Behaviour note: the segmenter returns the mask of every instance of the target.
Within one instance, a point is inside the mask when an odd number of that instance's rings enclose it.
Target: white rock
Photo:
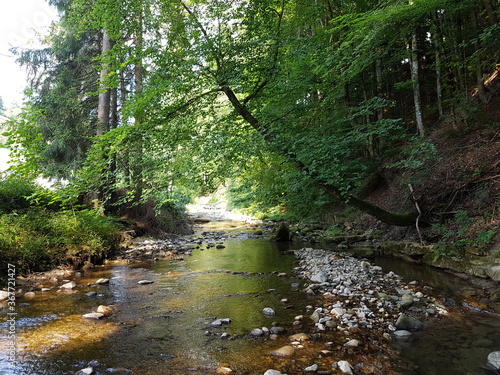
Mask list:
[[[94,374],[94,371],[92,367],[90,367],[83,369],[79,370],[77,374],[86,375],[90,375]]]
[[[144,285],[150,284],[154,283],[154,281],[148,280],[141,280],[137,282],[139,283],[137,284]]]
[[[309,366],[304,369],[305,372],[316,372],[318,368],[318,365],[316,364],[312,364],[314,365]]]
[[[351,365],[346,361],[342,360],[337,362],[337,365],[341,372],[345,374],[353,375]]]
[[[101,318],[104,317],[104,314],[100,313],[88,313],[81,316],[86,319],[94,319],[96,320]]]
[[[4,290],[0,291],[0,301],[3,300],[9,299],[8,298],[10,293],[7,291],[2,291]]]
[[[325,272],[318,270],[312,276],[311,274],[310,280],[314,282],[322,283],[327,281],[328,279],[327,275]]]
[[[105,278],[99,278],[96,282],[96,284],[107,284],[109,283],[109,279]]]
[[[265,375],[283,375],[280,371],[272,369],[267,370],[264,374]]]
[[[353,339],[349,340],[349,341],[345,343],[345,346],[354,347],[358,347],[360,343],[359,340]]]
[[[487,364],[495,370],[496,370],[500,369],[500,351],[496,351],[490,353],[487,358]]]
[[[73,281],[71,281],[69,282],[62,285],[61,284],[61,288],[66,289],[71,289],[75,288],[77,284]]]
[[[265,307],[263,310],[263,314],[268,316],[272,316],[276,315],[275,311],[271,308],[269,307]]]

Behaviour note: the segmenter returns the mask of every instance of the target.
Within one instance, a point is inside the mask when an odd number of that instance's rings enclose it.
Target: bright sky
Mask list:
[[[10,107],[13,101],[21,104],[22,100],[22,93],[26,85],[26,80],[24,71],[15,63],[15,57],[8,51],[12,47],[22,47],[37,48],[37,33],[44,35],[48,33],[51,22],[57,18],[57,12],[54,7],[49,6],[47,0],[0,0],[0,94],[6,107]]]

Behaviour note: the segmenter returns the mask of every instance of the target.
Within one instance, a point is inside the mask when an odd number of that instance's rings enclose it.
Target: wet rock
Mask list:
[[[290,241],[292,240],[292,233],[285,222],[280,222],[276,228],[273,231],[270,238],[271,241],[281,242]]]
[[[401,314],[397,320],[395,325],[399,330],[418,331],[422,330],[423,328],[423,323],[419,320],[417,318],[413,317],[403,314]]]
[[[489,354],[487,358],[487,366],[489,369],[496,370],[500,370],[500,351],[494,351]]]
[[[223,366],[222,366],[218,368],[217,367],[216,374],[221,375],[230,375],[235,373],[231,368]]]
[[[265,375],[285,375],[280,372],[280,371],[272,369],[267,370],[264,374]]]
[[[77,372],[76,375],[91,375],[95,373],[93,368],[92,367],[89,367],[82,369]]]
[[[310,340],[310,336],[304,333],[299,333],[289,336],[290,340],[293,341],[298,341],[300,342],[305,341],[309,341]]]
[[[352,347],[358,347],[360,343],[359,340],[353,339],[350,340],[344,344],[345,346]]]
[[[98,278],[100,279],[96,280],[96,284],[107,284],[109,283],[109,279],[107,278]]]
[[[102,318],[103,316],[104,318],[104,314],[95,312],[96,313],[89,313],[82,315],[83,318],[88,319],[92,319],[97,320]]]
[[[71,281],[66,283],[62,285],[61,284],[61,288],[66,289],[71,289],[75,288],[77,284],[73,281]]]
[[[142,280],[138,281],[138,284],[141,285],[146,285],[154,283],[154,281],[150,280]]]
[[[282,334],[286,332],[285,328],[277,326],[273,326],[275,327],[271,327],[270,332],[270,333],[278,335]]]
[[[352,368],[352,367],[348,361],[342,360],[336,363],[338,368],[342,373],[346,374],[353,375]]]
[[[84,296],[90,296],[88,297],[96,296],[97,294],[97,292],[89,292],[84,294],[86,295]]]
[[[109,316],[112,314],[113,310],[110,306],[101,305],[97,308],[96,312],[104,315],[105,316]]]
[[[10,293],[7,291],[0,290],[0,301],[5,300],[9,298]]]
[[[250,335],[257,337],[259,337],[263,335],[264,333],[262,329],[258,328],[254,329],[250,332]]]
[[[270,353],[272,356],[281,357],[291,357],[295,353],[295,349],[291,345],[287,345],[275,350]]]
[[[36,296],[35,292],[28,292],[24,294],[24,298],[28,299],[32,299]]]
[[[413,302],[414,300],[412,295],[410,294],[403,294],[401,298],[401,306],[404,307],[410,306]]]
[[[273,309],[269,307],[265,307],[262,312],[263,312],[264,315],[268,316],[272,316],[276,315],[276,313]]]
[[[398,339],[405,339],[411,336],[411,332],[410,332],[406,330],[398,330],[393,332],[394,336]]]
[[[316,372],[318,369],[318,365],[316,364],[312,364],[314,365],[309,366],[304,369],[304,372]]]

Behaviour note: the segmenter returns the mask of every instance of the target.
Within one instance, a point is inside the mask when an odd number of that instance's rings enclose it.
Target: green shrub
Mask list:
[[[15,263],[20,273],[45,270],[60,264],[69,264],[77,266],[88,260],[96,260],[104,258],[114,247],[119,226],[113,219],[102,216],[97,212],[92,210],[74,211],[61,211],[57,212],[41,208],[32,208],[26,211],[0,215],[0,268],[5,269],[7,263]]]
[[[0,179],[0,213],[7,213],[16,210],[28,208],[30,205],[29,197],[35,193],[37,189],[36,185],[31,181],[13,177],[9,177]]]

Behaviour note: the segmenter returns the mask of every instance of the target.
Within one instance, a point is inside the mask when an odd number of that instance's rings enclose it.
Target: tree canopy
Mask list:
[[[386,164],[433,157],[434,147],[420,140],[445,113],[460,118],[472,103],[487,103],[496,92],[487,84],[487,74],[495,71],[499,53],[496,0],[333,1],[329,0],[219,0],[94,0],[51,1],[62,14],[61,22],[54,26],[45,50],[19,51],[19,59],[32,73],[31,91],[24,113],[11,124],[11,144],[22,145],[22,157],[37,173],[70,179],[77,190],[95,193],[99,200],[114,201],[120,188],[128,199],[137,202],[153,198],[158,202],[181,201],[192,195],[213,191],[229,177],[241,201],[260,192],[259,198],[285,206],[299,196],[309,196],[312,208],[339,198],[393,225],[413,225],[418,214],[412,207],[408,213],[394,214],[361,199],[363,192]],[[400,151],[409,149],[410,158]]]

